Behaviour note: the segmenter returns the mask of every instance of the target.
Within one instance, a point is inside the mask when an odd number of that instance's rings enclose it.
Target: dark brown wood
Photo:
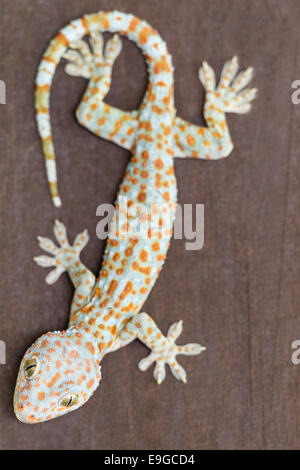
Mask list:
[[[154,0],[150,1],[52,0],[2,0],[0,6],[0,78],[7,83],[7,105],[0,105],[0,214],[1,222],[0,245],[0,338],[7,344],[7,365],[0,365],[0,449],[15,449],[278,449],[299,447],[299,392],[300,368],[291,364],[291,342],[300,338],[300,247],[300,106],[291,104],[291,82],[300,77],[300,2],[296,0]],[[52,206],[48,191],[41,148],[36,128],[33,101],[34,78],[41,55],[49,41],[64,24],[85,13],[113,8],[131,12],[150,22],[166,40],[175,64],[175,95],[179,115],[196,123],[202,123],[203,90],[198,79],[198,67],[204,58],[219,72],[225,60],[235,54],[239,56],[242,68],[253,64],[256,72],[253,83],[260,92],[250,115],[229,117],[235,149],[229,158],[219,162],[181,160],[176,163],[180,203],[205,203],[205,247],[199,252],[185,251],[183,241],[174,240],[164,269],[145,307],[165,332],[171,323],[182,317],[185,326],[181,341],[199,341],[208,348],[200,357],[179,359],[188,371],[188,384],[184,385],[174,380],[170,372],[161,387],[154,384],[152,372],[140,373],[136,364],[148,352],[138,341],[104,359],[102,385],[93,398],[77,412],[51,422],[30,426],[18,422],[13,414],[12,400],[18,364],[26,348],[43,332],[65,328],[73,288],[65,275],[51,288],[44,283],[45,272],[33,263],[32,257],[40,252],[36,240],[37,235],[51,236],[53,219],[59,216],[73,236],[85,227],[89,229],[91,240],[82,258],[97,273],[105,244],[96,238],[96,207],[102,202],[112,202],[129,156],[128,152],[95,137],[78,125],[74,118],[74,109],[85,86],[85,80],[66,77],[61,64],[55,77],[52,98],[52,117],[63,207],[59,211]],[[113,85],[107,101],[124,109],[137,108],[145,90],[146,74],[143,58],[135,46],[127,41],[114,69]]]

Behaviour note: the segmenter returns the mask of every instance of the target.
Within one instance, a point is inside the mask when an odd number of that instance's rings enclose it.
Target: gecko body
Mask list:
[[[226,121],[225,112],[243,113],[248,111],[257,90],[243,90],[252,77],[252,68],[237,75],[238,63],[236,57],[225,64],[219,84],[216,88],[214,72],[205,61],[200,70],[200,79],[207,92],[204,113],[208,127],[203,128],[189,123],[177,117],[174,104],[172,59],[163,40],[149,24],[132,15],[119,12],[100,12],[71,22],[51,42],[41,61],[36,82],[36,107],[38,128],[41,136],[51,194],[55,205],[60,206],[61,202],[57,187],[55,157],[50,123],[49,102],[51,83],[57,65],[62,57],[68,60],[65,71],[71,75],[87,77],[89,82],[76,114],[79,122],[93,133],[118,144],[132,152],[115,204],[118,214],[113,221],[98,279],[80,262],[80,252],[89,240],[86,231],[77,236],[73,244],[69,244],[64,225],[56,220],[54,231],[59,247],[46,238],[39,237],[40,246],[53,256],[39,256],[34,259],[41,267],[55,266],[45,279],[50,284],[56,281],[63,272],[67,271],[75,287],[68,328],[63,332],[50,332],[42,336],[26,351],[20,366],[14,397],[14,406],[17,417],[25,423],[36,423],[54,418],[76,409],[87,401],[99,385],[101,378],[100,364],[104,356],[138,338],[151,349],[151,353],[138,364],[143,371],[155,362],[154,376],[158,383],[164,381],[166,363],[176,378],[186,383],[186,373],[176,360],[176,354],[195,355],[206,349],[198,344],[178,346],[175,342],[182,330],[182,321],[173,324],[165,337],[147,313],[140,312],[157,278],[165,260],[171,238],[177,199],[177,188],[174,167],[174,157],[191,157],[207,159],[217,159],[228,156],[233,148]],[[146,93],[139,110],[126,113],[103,102],[110,87],[113,64],[121,50],[121,40],[116,34],[107,43],[103,51],[103,39],[100,33],[106,31],[125,35],[142,49],[148,65],[149,81]],[[133,225],[143,222],[154,211],[156,223],[147,230],[147,236],[142,238],[132,234]],[[82,38],[90,34],[90,47]]]

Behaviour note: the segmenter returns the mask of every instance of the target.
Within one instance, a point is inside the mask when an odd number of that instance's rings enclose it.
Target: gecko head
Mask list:
[[[36,423],[49,420],[63,415],[80,407],[90,398],[98,386],[101,379],[99,361],[96,357],[96,348],[89,334],[68,331],[66,332],[50,332],[40,337],[26,352],[21,362],[14,394],[14,410],[18,419],[25,423]]]

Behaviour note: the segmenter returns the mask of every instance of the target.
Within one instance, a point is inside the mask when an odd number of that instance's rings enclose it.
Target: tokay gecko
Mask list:
[[[206,92],[204,115],[208,127],[200,127],[187,122],[176,115],[174,103],[172,60],[165,43],[157,32],[147,23],[130,14],[114,11],[86,15],[63,28],[51,42],[40,63],[36,81],[36,110],[38,127],[42,142],[51,194],[55,206],[61,206],[57,185],[55,157],[50,122],[49,106],[51,83],[60,58],[68,60],[65,69],[69,75],[84,77],[89,80],[83,98],[76,111],[76,116],[80,124],[98,136],[111,141],[131,151],[132,155],[120,186],[115,205],[116,212],[122,212],[126,200],[125,220],[121,225],[119,216],[113,217],[101,269],[97,279],[80,260],[80,253],[89,240],[86,231],[78,235],[72,246],[68,241],[65,227],[60,221],[55,221],[54,232],[58,246],[47,238],[38,237],[40,247],[52,256],[41,255],[34,259],[42,267],[55,267],[46,277],[46,283],[53,284],[63,272],[67,271],[75,288],[67,331],[48,332],[39,338],[26,352],[21,362],[14,395],[14,409],[19,420],[26,423],[37,423],[55,418],[80,407],[91,397],[101,381],[100,363],[105,355],[126,345],[137,337],[151,350],[150,354],[139,362],[139,367],[143,372],[154,363],[154,377],[159,384],[165,379],[167,363],[176,379],[186,382],[186,372],[176,359],[178,354],[195,355],[206,349],[198,344],[177,345],[176,341],[182,330],[182,321],[174,323],[165,336],[148,314],[141,311],[164,263],[170,242],[176,209],[177,189],[174,168],[174,157],[190,157],[215,160],[228,156],[233,148],[225,116],[225,112],[244,113],[249,111],[257,89],[245,89],[253,75],[252,67],[238,74],[238,59],[234,57],[225,64],[218,86],[212,68],[204,61],[198,74]],[[145,96],[139,109],[131,112],[126,112],[111,106],[103,101],[110,88],[113,64],[121,50],[122,43],[117,33],[125,36],[136,43],[142,51],[148,66],[149,80]],[[140,238],[132,233],[131,228],[152,210],[158,214],[162,206],[167,214],[160,213],[157,225],[148,229],[147,236]],[[102,33],[106,31],[115,33],[104,47]],[[89,34],[89,44],[82,39]]]

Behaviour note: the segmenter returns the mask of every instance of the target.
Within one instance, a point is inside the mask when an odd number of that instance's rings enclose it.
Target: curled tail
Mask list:
[[[68,25],[61,29],[57,36],[52,40],[44,54],[38,69],[36,80],[35,104],[38,128],[42,143],[46,164],[47,175],[51,194],[54,205],[58,207],[61,206],[61,200],[58,193],[57,185],[56,164],[49,113],[50,92],[52,81],[57,65],[71,43],[80,39],[92,32],[117,32],[126,36],[140,47],[144,54],[148,65],[149,77],[150,83],[155,80],[155,76],[163,72],[167,74],[172,74],[173,69],[170,55],[168,53],[166,45],[159,35],[147,22],[143,21],[132,15],[117,11],[111,12],[100,12],[88,15],[73,21]]]

